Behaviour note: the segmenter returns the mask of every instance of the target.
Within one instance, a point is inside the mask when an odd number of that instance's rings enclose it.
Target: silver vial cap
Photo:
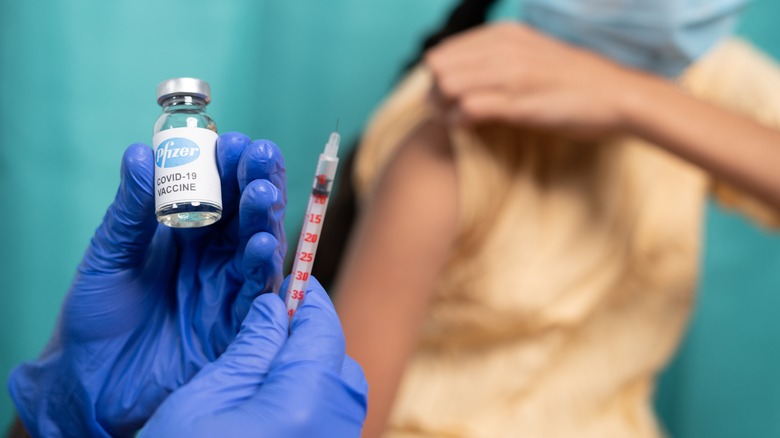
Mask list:
[[[174,95],[190,95],[199,97],[205,100],[206,104],[210,103],[210,88],[207,82],[196,78],[174,78],[166,80],[160,83],[157,88],[157,103],[161,105],[163,100]]]

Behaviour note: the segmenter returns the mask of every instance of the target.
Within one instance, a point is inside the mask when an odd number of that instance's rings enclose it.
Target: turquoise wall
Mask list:
[[[698,305],[692,324],[682,348],[662,379],[657,401],[659,412],[674,437],[710,438],[743,437],[780,437],[780,380],[777,376],[780,365],[780,320],[777,316],[780,306],[780,237],[756,228],[736,214],[711,204],[706,225],[704,269]]]
[[[356,136],[372,109],[390,87],[402,62],[416,50],[415,43],[454,0],[285,0],[227,0],[219,2],[196,0],[101,2],[96,0],[40,1],[5,0],[0,5],[0,202],[7,208],[0,221],[0,377],[5,381],[13,364],[36,356],[51,333],[60,304],[82,253],[116,190],[120,159],[126,144],[150,140],[152,125],[159,112],[154,95],[157,82],[173,76],[194,76],[209,80],[214,94],[210,110],[221,131],[235,130],[275,140],[285,152],[290,177],[287,234],[295,237],[317,155],[338,117],[344,138]],[[772,366],[780,366],[778,352],[780,324],[772,322],[772,309],[779,307],[780,249],[777,238],[762,233],[743,221],[712,208],[707,223],[707,252],[701,304],[686,347],[662,385],[660,408],[675,436],[698,437],[740,436],[739,430],[779,431],[780,388],[772,385]],[[780,31],[773,28],[780,6],[768,0],[758,0],[748,14],[742,31],[771,53],[780,58]],[[13,409],[5,391],[0,392],[0,428],[9,421]],[[508,15],[517,10],[518,0],[506,0],[497,15]]]

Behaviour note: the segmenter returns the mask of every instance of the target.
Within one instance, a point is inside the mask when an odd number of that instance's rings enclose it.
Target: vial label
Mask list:
[[[159,132],[153,136],[155,159],[155,210],[178,203],[210,203],[221,209],[221,185],[216,162],[216,142],[218,134],[213,131],[202,128],[173,128]]]

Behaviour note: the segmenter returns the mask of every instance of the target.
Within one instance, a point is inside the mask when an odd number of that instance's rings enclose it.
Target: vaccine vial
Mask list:
[[[177,228],[191,228],[207,226],[219,220],[222,214],[221,185],[216,162],[216,141],[218,136],[215,122],[206,112],[206,107],[210,102],[210,86],[203,80],[192,78],[175,78],[161,82],[157,88],[157,100],[162,109],[162,113],[154,125],[153,145],[155,160],[154,188],[156,217],[161,224]]]

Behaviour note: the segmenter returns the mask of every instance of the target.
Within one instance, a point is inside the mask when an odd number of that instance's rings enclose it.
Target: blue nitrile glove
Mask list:
[[[217,361],[208,365],[186,385],[167,398],[143,430],[141,437],[187,437],[276,438],[359,437],[366,414],[367,383],[359,365],[345,354],[345,341],[338,318],[328,296],[316,281],[311,281],[304,302],[295,314],[288,339],[288,317],[282,300],[273,293],[257,297],[235,341]]]
[[[130,436],[143,425],[167,396],[191,379],[205,365],[215,360],[231,344],[256,296],[279,288],[285,241],[282,221],[286,199],[284,162],[278,147],[269,141],[253,141],[239,133],[225,133],[217,140],[217,160],[222,182],[223,218],[214,225],[198,229],[173,229],[157,224],[154,213],[153,180],[154,157],[150,146],[133,144],[124,153],[119,190],[86,252],[64,304],[53,337],[38,360],[22,364],[12,372],[9,388],[23,423],[33,436],[57,437]]]

